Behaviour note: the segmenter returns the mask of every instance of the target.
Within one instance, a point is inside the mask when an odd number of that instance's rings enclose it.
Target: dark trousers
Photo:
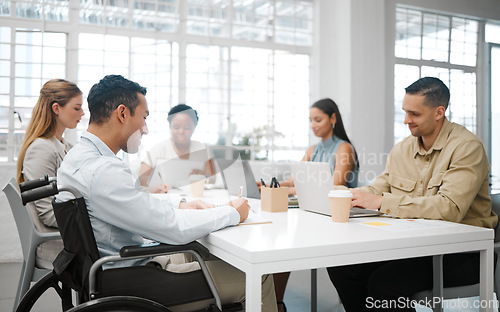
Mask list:
[[[338,292],[343,305],[346,312],[377,311],[415,311],[410,302],[410,297],[414,294],[424,290],[432,289],[433,279],[433,272],[432,257],[415,258],[335,267],[327,268],[331,280]],[[444,287],[451,287],[475,284],[479,282],[479,253],[446,254],[443,258],[443,279]]]

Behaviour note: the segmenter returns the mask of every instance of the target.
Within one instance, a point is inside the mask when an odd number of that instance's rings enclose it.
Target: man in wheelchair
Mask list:
[[[234,200],[223,206],[215,206],[199,201],[187,202],[179,196],[166,195],[162,198],[156,197],[137,187],[135,178],[128,167],[116,154],[121,150],[130,153],[137,153],[142,135],[147,133],[146,119],[149,113],[146,98],[146,88],[119,75],[110,75],[105,77],[91,88],[87,98],[90,112],[90,122],[87,132],[83,133],[80,141],[66,156],[57,175],[58,185],[69,185],[79,190],[85,201],[100,256],[114,255],[120,253],[120,249],[125,246],[143,244],[145,238],[168,244],[186,244],[224,227],[236,225],[247,218],[249,209],[248,202],[244,199]],[[228,264],[218,259],[206,262],[223,303],[244,301],[245,287],[245,274]],[[264,276],[262,283],[262,311],[276,311],[276,302],[272,276]],[[145,265],[148,260],[129,260],[125,262],[114,262],[105,264],[103,269],[127,266]],[[177,266],[176,271],[188,271],[199,268],[191,263]],[[72,198],[64,191],[56,196],[56,202],[65,202]]]

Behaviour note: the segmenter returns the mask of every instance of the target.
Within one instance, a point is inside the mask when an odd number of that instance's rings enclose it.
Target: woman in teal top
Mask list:
[[[321,138],[321,142],[308,148],[302,160],[302,161],[325,162],[329,162],[332,173],[334,185],[344,185],[350,188],[357,187],[359,164],[357,154],[346,133],[338,106],[333,100],[327,98],[315,102],[311,107],[309,112],[310,126],[315,135]],[[290,272],[282,272],[284,273],[273,274],[278,307],[278,312],[287,311],[283,301],[284,293]],[[292,178],[281,183],[281,186],[289,186],[289,194],[295,194],[295,190]]]
[[[315,102],[311,107],[309,112],[310,126],[313,132],[316,136],[321,138],[321,142],[308,148],[302,160],[302,161],[325,162],[329,162],[332,172],[334,185],[344,185],[350,188],[355,188],[358,184],[358,177],[359,163],[357,154],[346,133],[340,112],[336,103],[332,100],[328,98]],[[296,194],[292,177],[291,178],[286,181],[282,182],[280,186],[288,186],[290,195]],[[260,183],[258,182],[260,188]]]
[[[306,152],[303,160],[308,160],[314,162],[329,162],[334,180],[333,185],[344,185],[350,188],[355,188],[358,184],[358,176],[359,164],[357,154],[346,133],[338,106],[332,99],[324,99],[314,103],[310,110],[310,115],[311,127],[315,135],[321,137],[322,142],[310,147]]]

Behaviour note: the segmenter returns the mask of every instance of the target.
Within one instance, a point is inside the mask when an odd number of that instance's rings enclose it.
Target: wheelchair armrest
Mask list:
[[[50,232],[46,233],[39,233],[39,236],[44,240],[45,240],[49,241],[47,240],[61,239],[61,236],[59,232]]]
[[[194,241],[184,245],[171,245],[167,244],[159,243],[148,245],[144,245],[126,246],[120,249],[120,257],[127,257],[144,256],[157,255],[175,252],[182,252],[188,250],[192,250],[198,252],[204,259],[208,258],[210,254],[209,250],[198,242]]]

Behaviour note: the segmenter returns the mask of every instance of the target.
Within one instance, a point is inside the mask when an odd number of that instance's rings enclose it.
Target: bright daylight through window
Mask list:
[[[471,19],[427,12],[402,7],[398,7],[396,13],[396,29],[395,50],[396,62],[394,70],[395,85],[394,94],[394,140],[396,144],[410,134],[408,128],[403,124],[404,114],[401,108],[404,95],[404,88],[421,77],[432,76],[440,78],[450,89],[451,96],[450,105],[447,111],[447,117],[452,121],[463,125],[476,134],[477,129],[476,102],[476,67],[479,23]]]
[[[0,161],[15,161],[23,136],[42,84],[52,78],[64,78],[77,83],[84,93],[84,99],[91,85],[107,74],[120,74],[147,87],[150,112],[148,120],[149,135],[143,139],[144,150],[169,136],[166,115],[171,107],[183,101],[198,110],[201,122],[192,139],[212,144],[228,145],[242,150],[241,154],[251,159],[299,159],[308,143],[307,109],[310,104],[310,56],[312,52],[313,0],[29,0],[0,1],[0,16],[9,17],[9,22],[0,21]],[[77,135],[87,127],[88,110],[77,130]]]

